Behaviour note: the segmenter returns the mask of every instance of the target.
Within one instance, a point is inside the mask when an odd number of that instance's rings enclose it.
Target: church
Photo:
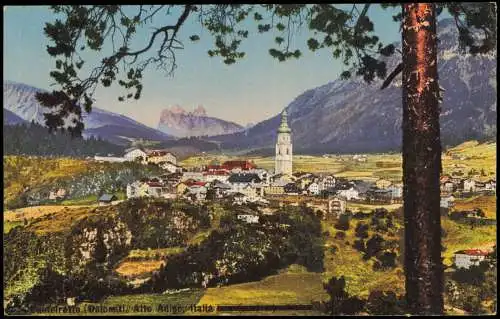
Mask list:
[[[278,132],[276,146],[275,169],[275,174],[292,175],[292,149],[291,134],[291,130],[288,125],[287,120],[287,114],[286,110],[283,110],[281,118],[281,123],[278,129]]]

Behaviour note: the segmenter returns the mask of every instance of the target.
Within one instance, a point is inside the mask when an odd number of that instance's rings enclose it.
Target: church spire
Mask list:
[[[280,126],[278,130],[278,133],[291,133],[291,130],[288,125],[287,120],[287,115],[286,108],[282,113],[281,118],[281,122]]]

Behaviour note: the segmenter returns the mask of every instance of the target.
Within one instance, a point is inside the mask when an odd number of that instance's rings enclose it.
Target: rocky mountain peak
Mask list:
[[[206,109],[201,105],[199,105],[193,110],[192,115],[195,116],[207,116],[207,114]]]
[[[197,136],[211,135],[228,134],[240,131],[244,128],[243,127],[235,123],[212,117],[209,117],[205,108],[201,105],[199,105],[190,112],[188,112],[183,108],[177,105],[174,105],[162,111],[160,117],[158,128],[161,131],[178,137]]]

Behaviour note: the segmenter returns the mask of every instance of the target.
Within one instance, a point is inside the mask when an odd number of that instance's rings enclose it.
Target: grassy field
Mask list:
[[[231,285],[223,287],[213,288],[208,288],[203,296],[197,305],[209,304],[216,305],[273,305],[296,304],[310,304],[314,301],[323,301],[328,300],[328,295],[323,288],[322,274],[309,272],[302,267],[297,265],[292,265],[277,275],[269,276],[259,281]],[[258,315],[268,315],[272,314],[277,315],[305,315],[322,314],[315,311],[293,311],[265,312],[258,311]],[[222,313],[217,314],[245,315],[252,314],[251,312],[238,312]]]
[[[392,271],[373,271],[373,260],[363,261],[362,254],[351,246],[355,240],[354,229],[357,221],[352,220],[350,227],[345,233],[346,237],[342,240],[333,238],[338,230],[333,227],[332,223],[325,221],[322,224],[323,231],[328,231],[330,235],[328,237],[325,244],[325,259],[324,257],[325,272],[323,275],[324,282],[333,277],[345,276],[346,281],[346,289],[349,294],[367,297],[370,291],[377,290],[386,290],[390,289],[399,294],[404,293],[404,279],[402,275],[402,270],[400,265]],[[338,250],[334,254],[330,248],[336,246]],[[373,233],[369,232],[370,236]]]
[[[54,213],[68,209],[68,208],[64,206],[52,205],[48,206],[34,206],[16,209],[14,210],[4,211],[4,222],[23,221],[25,217],[28,221],[34,219],[50,214]],[[86,208],[89,206],[84,205],[82,206],[72,206],[71,209]]]
[[[388,179],[394,182],[401,182],[402,178],[402,161],[401,154],[367,154],[367,158],[366,162],[359,162],[352,159],[352,155],[334,155],[330,157],[299,155],[293,156],[293,166],[294,172],[298,172],[303,171],[317,173],[327,173],[334,174],[339,177],[342,177],[372,181],[382,178]],[[488,179],[494,177],[496,173],[496,143],[490,143],[480,144],[476,141],[470,141],[459,145],[450,149],[443,153],[443,174],[450,174],[456,171],[461,171],[466,174],[472,169],[480,172],[482,168],[486,174],[478,179]],[[223,162],[228,160],[243,159],[247,159],[252,161],[259,167],[271,170],[274,169],[274,157],[265,157],[214,155],[206,155],[202,156],[193,156],[182,161],[181,165],[188,168],[206,165],[213,161]],[[467,159],[457,159],[456,156],[465,156]]]
[[[89,165],[89,161],[66,158],[44,158],[16,156],[4,156],[3,160],[4,168],[4,204],[9,202],[21,193],[26,186],[34,187],[38,185],[48,184],[60,179],[86,172],[91,167],[99,168],[98,165]]]
[[[136,277],[144,275],[150,275],[154,270],[158,270],[164,262],[160,260],[142,260],[140,261],[125,261],[120,264],[116,269],[116,271],[119,275],[127,277]]]
[[[65,208],[56,212],[47,215],[41,220],[28,226],[38,234],[44,234],[65,231],[70,230],[72,225],[76,224],[80,220],[90,215],[95,214],[108,214],[113,212],[111,211],[100,208],[84,207],[79,208]]]
[[[455,203],[454,210],[460,211],[465,210],[472,210],[476,208],[482,209],[485,214],[487,218],[496,219],[496,196],[488,196],[482,195],[480,196],[476,196],[471,198],[463,199],[456,199],[454,203]]]
[[[123,259],[123,261],[119,263],[115,270],[120,275],[129,278],[142,277],[146,276],[146,277],[150,276],[152,272],[160,268],[161,264],[166,264],[164,258],[184,251],[184,247],[174,247],[170,248],[166,248],[142,250],[138,249],[132,250],[129,252],[128,256]]]
[[[3,233],[6,234],[10,232],[10,230],[18,226],[24,225],[25,224],[21,221],[8,221],[3,223]]]
[[[449,266],[453,263],[452,256],[453,258],[453,253],[459,250],[475,248],[482,249],[487,249],[492,247],[496,242],[496,225],[491,225],[477,226],[473,228],[469,225],[461,224],[453,221],[447,218],[442,218],[441,222],[442,226],[446,233],[443,243],[446,249],[442,254],[444,258],[444,263]]]

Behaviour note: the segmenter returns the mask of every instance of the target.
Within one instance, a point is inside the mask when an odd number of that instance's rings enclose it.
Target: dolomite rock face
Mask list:
[[[228,134],[240,131],[244,129],[241,125],[213,117],[208,116],[205,108],[199,104],[193,111],[189,112],[180,106],[174,105],[162,111],[160,117],[158,126],[158,130],[170,135],[181,137]]]
[[[94,261],[98,241],[102,239],[102,244],[106,251],[106,262],[109,267],[116,257],[122,254],[130,249],[132,241],[132,234],[125,223],[119,220],[108,220],[106,224],[93,226],[86,226],[79,232],[70,238],[69,258],[75,270],[82,269],[88,264]],[[101,237],[97,234],[101,231]]]

